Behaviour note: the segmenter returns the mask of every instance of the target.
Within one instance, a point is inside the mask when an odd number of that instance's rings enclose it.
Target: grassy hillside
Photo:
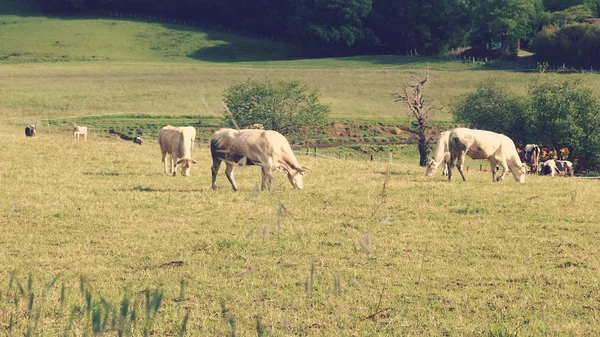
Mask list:
[[[203,93],[217,115],[221,113],[220,99],[223,90],[235,82],[252,78],[299,79],[320,90],[324,102],[331,104],[333,119],[388,121],[406,124],[407,110],[393,98],[400,84],[413,81],[429,68],[432,82],[424,97],[434,106],[445,108],[433,114],[432,121],[450,121],[449,109],[454,98],[474,89],[478,82],[493,76],[505,79],[508,87],[522,93],[530,78],[539,75],[489,69],[480,64],[445,61],[424,57],[376,56],[318,59],[306,59],[296,46],[185,26],[106,18],[64,18],[2,14],[0,18],[0,69],[5,80],[0,82],[0,115],[33,121],[49,118],[112,113],[210,115],[201,105],[199,97]],[[586,75],[586,83],[600,93],[600,76]]]
[[[524,185],[509,178],[493,184],[489,173],[467,172],[470,182],[447,182],[438,174],[425,178],[423,169],[416,166],[415,153],[395,154],[394,164],[307,157],[299,154],[299,160],[313,169],[305,175],[305,191],[292,190],[282,172],[275,175],[275,193],[257,193],[254,189],[261,177],[256,167],[238,169],[235,175],[241,190],[234,194],[222,172],[218,177],[219,192],[210,191],[210,162],[207,148],[195,148],[193,155],[198,161],[188,178],[163,175],[158,145],[152,141],[142,146],[92,133],[86,142],[73,142],[69,133],[41,133],[35,138],[25,138],[21,128],[0,126],[0,147],[6,160],[0,162],[0,229],[3,233],[0,247],[0,322],[15,335],[24,335],[28,329],[41,336],[60,336],[69,328],[77,336],[104,326],[106,336],[116,336],[118,329],[129,326],[139,336],[148,325],[155,336],[178,335],[187,314],[187,335],[257,335],[257,319],[262,331],[274,336],[291,335],[320,336],[373,335],[466,336],[551,335],[591,336],[600,333],[594,314],[598,308],[598,270],[600,266],[597,223],[600,182],[565,178],[529,177]],[[163,291],[156,315],[146,311],[146,289]],[[125,316],[121,315],[125,298],[129,304]],[[134,329],[130,312],[137,311]]]

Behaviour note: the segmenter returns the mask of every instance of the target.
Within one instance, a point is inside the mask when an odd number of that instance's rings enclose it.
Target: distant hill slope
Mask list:
[[[0,63],[41,62],[96,61],[180,62],[192,62],[196,61],[221,62],[287,60],[301,57],[301,48],[280,42],[250,38],[222,32],[200,29],[195,27],[155,22],[133,21],[115,18],[87,18],[83,17],[65,18],[8,14],[0,15]]]
[[[390,55],[368,55],[352,57],[322,58],[309,58],[304,50],[299,46],[278,41],[247,37],[225,32],[184,25],[106,17],[57,17],[28,13],[18,1],[0,0],[0,64],[75,62],[112,62],[222,64],[227,66],[242,65],[277,67],[312,67],[343,68],[382,67],[422,68],[462,71],[482,68],[482,64],[464,63],[427,57],[409,57]]]

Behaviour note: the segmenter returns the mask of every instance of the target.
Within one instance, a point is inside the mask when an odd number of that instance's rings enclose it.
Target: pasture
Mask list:
[[[572,75],[539,74],[492,70],[481,65],[419,57],[369,56],[307,60],[296,47],[213,31],[160,23],[104,18],[62,18],[15,14],[0,14],[0,152],[0,328],[2,334],[48,336],[125,335],[188,336],[338,336],[407,335],[417,336],[600,335],[599,228],[600,181],[530,176],[520,185],[509,176],[499,183],[492,183],[490,172],[473,172],[480,162],[470,162],[469,182],[447,182],[440,170],[432,177],[424,177],[425,169],[418,166],[417,146],[382,147],[382,152],[393,150],[394,164],[366,161],[367,156],[352,156],[366,148],[357,144],[355,151],[328,149],[321,152],[331,158],[297,155],[300,162],[312,168],[304,177],[304,191],[293,190],[282,172],[275,173],[275,193],[256,192],[261,177],[258,167],[237,168],[236,179],[241,191],[233,193],[221,167],[217,192],[210,190],[210,155],[207,147],[197,146],[191,154],[198,161],[187,178],[164,175],[157,141],[145,135],[143,147],[101,131],[110,128],[154,130],[166,124],[185,125],[196,117],[198,130],[220,127],[222,91],[234,82],[251,78],[298,79],[320,90],[322,102],[331,104],[332,121],[409,124],[406,110],[391,96],[401,84],[430,69],[432,83],[424,97],[439,108],[429,121],[438,125],[452,122],[449,110],[452,100],[491,76],[503,78],[512,91],[523,92],[532,76],[583,76],[585,84],[600,94],[600,77],[594,74]],[[85,117],[90,130],[87,141],[74,142],[67,124]],[[24,125],[37,123],[37,137],[25,138]],[[199,96],[203,94],[214,112],[204,110]]]
[[[297,155],[300,161],[313,169],[305,177],[305,191],[293,190],[282,173],[275,174],[275,193],[255,192],[261,176],[256,166],[236,170],[240,192],[232,192],[222,171],[218,178],[219,191],[210,191],[210,156],[207,147],[196,147],[192,156],[200,162],[192,168],[190,178],[164,176],[157,143],[149,140],[142,146],[104,135],[90,134],[87,142],[74,142],[68,130],[47,133],[41,127],[36,138],[26,138],[21,127],[0,125],[3,159],[0,163],[1,274],[0,321],[18,335],[35,325],[37,336],[61,335],[70,323],[73,335],[80,336],[92,330],[92,314],[86,314],[85,288],[95,309],[109,303],[118,309],[126,297],[143,311],[145,289],[165,292],[152,326],[153,335],[177,335],[187,312],[187,330],[190,335],[275,335],[337,336],[354,335],[594,335],[599,333],[598,253],[599,181],[529,176],[523,185],[509,178],[493,184],[489,173],[467,172],[470,182],[447,182],[442,176],[424,177],[424,168],[416,166],[416,153],[396,157],[394,163],[341,161]],[[22,286],[36,295],[29,314],[28,295],[21,298],[15,280],[8,289],[12,271]],[[58,281],[46,287],[58,274]],[[117,335],[113,329],[104,335]]]

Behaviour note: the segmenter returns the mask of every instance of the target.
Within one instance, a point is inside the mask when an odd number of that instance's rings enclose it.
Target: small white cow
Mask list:
[[[162,161],[164,164],[164,173],[176,176],[176,171],[177,165],[181,164],[181,176],[189,176],[191,168],[191,164],[196,164],[197,162],[191,158],[192,138],[191,133],[193,128],[187,127],[179,128],[168,125],[159,130],[158,139],[162,155]],[[166,159],[167,155],[169,155],[169,160]],[[195,128],[193,131],[195,138]]]
[[[534,174],[538,172],[539,160],[540,155],[541,151],[538,145],[534,144],[527,144],[524,149],[524,159],[526,164],[531,168],[530,170],[530,174]]]
[[[449,146],[448,142],[451,131],[445,131],[441,133],[432,157],[428,160],[426,168],[426,176],[430,176],[434,174],[440,164],[443,166],[443,170],[442,175],[447,177],[448,173],[448,168],[447,163],[450,159],[450,153]]]
[[[448,166],[448,180],[452,180],[452,167],[455,161],[456,166],[464,181],[467,181],[464,175],[462,168],[466,154],[473,159],[485,159],[489,160],[492,170],[492,175],[493,181],[501,181],[510,169],[514,178],[517,182],[524,183],[526,172],[526,166],[521,161],[513,141],[505,135],[483,130],[475,130],[464,128],[457,128],[452,130],[449,139],[449,145],[451,156]],[[495,169],[499,163],[504,168],[502,173],[497,179]]]
[[[143,139],[140,137],[138,136],[133,138],[133,142],[134,144],[143,145]]]
[[[254,129],[263,130],[265,129],[263,124],[251,124],[246,126],[245,125],[244,129]]]
[[[297,189],[303,189],[302,177],[307,168],[299,164],[286,138],[277,131],[252,129],[244,130],[238,130],[223,128],[214,133],[211,140],[211,153],[213,161],[212,170],[212,189],[217,190],[216,179],[222,160],[226,163],[226,175],[234,191],[238,190],[234,179],[233,172],[236,166],[257,165],[262,168],[262,181],[261,188],[271,190],[273,171],[278,170],[285,171],[292,186]]]
[[[85,142],[87,140],[88,128],[89,127],[73,125],[75,126],[73,128],[72,130],[75,140],[79,140],[79,137],[82,136]]]

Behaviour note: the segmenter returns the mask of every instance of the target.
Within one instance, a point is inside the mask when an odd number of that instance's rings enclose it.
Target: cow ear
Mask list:
[[[192,159],[190,159],[190,160],[192,164],[196,164],[198,162],[196,160]]]
[[[310,169],[312,168],[303,165],[302,164],[301,169],[300,171],[304,172],[312,170]]]
[[[177,160],[176,164],[178,165],[182,163],[181,162],[185,159],[183,158],[179,158],[181,159]]]

